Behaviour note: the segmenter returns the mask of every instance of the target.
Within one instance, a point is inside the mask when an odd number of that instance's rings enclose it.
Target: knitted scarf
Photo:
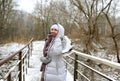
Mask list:
[[[52,40],[53,36],[49,34],[47,38],[45,40],[45,45],[43,49],[43,55],[46,56],[47,56],[48,49]],[[42,81],[44,81],[44,75],[46,64],[42,63],[42,65],[40,71],[42,71],[41,80]]]

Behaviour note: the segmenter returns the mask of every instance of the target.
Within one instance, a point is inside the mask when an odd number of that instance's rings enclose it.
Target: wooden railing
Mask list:
[[[17,61],[14,66],[13,65],[5,75],[4,77],[3,75],[1,80],[4,81],[25,81],[25,73],[27,73],[27,69],[29,66],[29,59],[31,54],[32,56],[32,43],[33,39],[32,39],[28,42],[30,43],[28,43],[22,48],[15,53],[11,55],[4,59],[0,60],[0,68],[3,64],[4,65],[9,62],[13,59],[16,59]],[[17,71],[15,70],[18,69]],[[7,68],[7,65],[6,66]]]
[[[72,69],[74,77],[74,81],[80,81],[78,80],[80,76],[78,75],[81,75],[85,80],[83,81],[93,81],[82,72],[80,71],[79,67],[80,67],[79,65],[83,66],[88,69],[89,69],[93,72],[99,75],[109,81],[116,81],[111,77],[110,77],[105,74],[104,74],[97,70],[91,67],[82,61],[79,60],[79,56],[80,57],[84,59],[88,59],[87,60],[89,59],[95,62],[96,63],[104,64],[105,65],[109,66],[118,70],[120,70],[120,64],[118,63],[113,62],[103,59],[93,56],[79,52],[75,50],[72,50],[71,53],[71,55],[67,55],[65,56],[65,60],[67,67],[73,68]],[[28,44],[25,45],[25,46],[15,53],[2,60],[0,60],[0,67],[8,62],[13,59],[16,59],[17,61],[14,66],[10,68],[8,72],[7,72],[5,76],[4,75],[1,81],[25,81],[25,75],[27,72],[27,67],[29,67],[29,59],[31,54],[32,56],[32,43],[33,39],[31,39]],[[18,69],[16,72],[17,67]],[[12,75],[13,73],[14,75],[14,76]],[[71,60],[66,60],[69,59]],[[69,62],[71,61],[72,63]],[[103,81],[102,79],[101,81]]]
[[[79,81],[78,78],[79,77],[81,76],[78,76],[78,74],[82,76],[82,78],[86,79],[83,81],[96,81],[93,79],[89,79],[84,73],[80,71],[79,66],[80,68],[80,65],[85,67],[85,68],[89,69],[93,72],[101,76],[102,78],[103,76],[106,80],[104,81],[108,80],[106,81],[116,81],[112,78],[114,77],[110,77],[105,74],[104,74],[97,70],[91,67],[82,61],[80,61],[79,57],[84,58],[82,59],[87,59],[88,61],[88,59],[96,63],[103,64],[115,69],[120,70],[120,64],[115,62],[110,61],[103,59],[90,55],[79,52],[75,50],[72,50],[71,52],[71,56],[70,54],[65,56],[64,62],[65,60],[67,68],[68,66],[72,68],[72,71],[75,71],[73,73],[74,77],[74,81]],[[70,63],[71,61],[72,59],[72,63]],[[99,80],[102,81],[104,80]],[[70,60],[67,60],[68,59]],[[72,65],[73,64],[75,65]]]

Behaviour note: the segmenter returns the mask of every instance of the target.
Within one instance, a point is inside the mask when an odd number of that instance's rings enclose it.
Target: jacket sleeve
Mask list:
[[[62,43],[60,38],[59,38],[55,40],[54,39],[53,45],[51,45],[49,52],[51,55],[58,55],[62,54]]]

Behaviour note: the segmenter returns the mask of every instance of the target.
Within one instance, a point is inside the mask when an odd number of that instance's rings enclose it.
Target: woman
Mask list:
[[[62,48],[62,44],[61,39],[64,35],[64,29],[62,25],[58,24],[53,24],[55,25],[52,25],[50,29],[50,33],[47,38],[46,41],[45,46],[43,51],[44,55],[44,56],[49,55],[50,58],[52,59],[50,63],[46,64],[43,63],[41,68],[42,74],[41,81],[66,81],[66,74],[65,63],[64,65],[62,50],[63,50]]]

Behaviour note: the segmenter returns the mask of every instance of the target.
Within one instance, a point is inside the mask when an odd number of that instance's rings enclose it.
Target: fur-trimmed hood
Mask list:
[[[58,30],[58,34],[57,34],[56,38],[59,38],[60,36],[60,38],[64,36],[64,31],[65,33],[64,28],[64,27],[58,23],[57,24],[53,24],[50,29],[52,29],[53,28]]]

